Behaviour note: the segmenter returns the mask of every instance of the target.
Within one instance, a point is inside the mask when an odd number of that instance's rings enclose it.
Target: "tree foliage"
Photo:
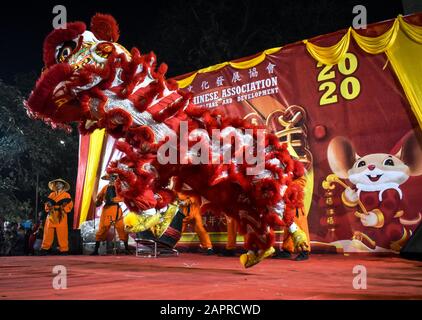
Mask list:
[[[146,43],[148,49],[154,50],[158,54],[158,58],[169,64],[169,76],[176,76],[226,61],[242,58],[255,54],[270,48],[282,46],[302,40],[348,28],[352,23],[354,17],[353,8],[357,4],[366,6],[368,13],[368,23],[376,22],[395,17],[400,12],[401,4],[397,1],[393,2],[388,6],[380,5],[381,1],[367,0],[321,0],[317,1],[301,0],[275,0],[253,1],[247,0],[225,1],[193,0],[189,1],[165,1],[165,7],[157,17],[156,28],[161,32],[155,32],[154,42],[145,41],[142,30],[134,38],[134,43],[138,45]]]
[[[9,85],[0,80],[0,110],[1,114],[0,121],[0,218],[11,220],[32,216],[35,210],[35,197],[38,174],[39,178],[39,211],[43,201],[48,194],[47,182],[58,177],[62,177],[74,186],[76,180],[78,148],[78,135],[75,129],[70,135],[58,130],[53,130],[42,122],[33,120],[28,117],[24,108],[23,102],[36,78],[35,73],[16,77],[15,85]]]

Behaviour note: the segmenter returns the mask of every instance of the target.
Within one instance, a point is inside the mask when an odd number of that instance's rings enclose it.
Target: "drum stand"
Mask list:
[[[156,258],[159,256],[169,255],[173,255],[178,256],[179,254],[178,250],[165,246],[154,240],[150,239],[135,238],[136,246],[136,257]],[[151,250],[149,250],[144,254],[140,253],[141,246],[144,246]]]
[[[173,248],[177,243],[180,238],[182,226],[184,215],[178,211],[174,214],[170,211],[166,211],[166,213],[173,214],[171,222],[167,225],[165,231],[160,233],[159,238],[150,231],[150,235],[144,234],[145,235],[140,235],[135,239],[136,245],[136,256],[142,257],[157,258],[158,256],[179,255],[179,251]],[[148,250],[142,254],[141,247],[142,246],[146,247]],[[177,210],[177,207],[171,209]]]

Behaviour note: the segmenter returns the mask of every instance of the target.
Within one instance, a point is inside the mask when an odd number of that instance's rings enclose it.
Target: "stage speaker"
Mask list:
[[[417,260],[422,261],[422,224],[421,222],[411,237],[403,248],[401,249],[400,254],[402,257],[411,260]]]

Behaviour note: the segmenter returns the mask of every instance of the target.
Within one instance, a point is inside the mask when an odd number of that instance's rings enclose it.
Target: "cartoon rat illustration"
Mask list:
[[[330,141],[327,151],[327,158],[331,169],[340,179],[347,179],[355,185],[355,189],[350,187],[345,189],[341,197],[344,204],[349,207],[358,207],[355,215],[361,222],[353,226],[354,232],[353,238],[361,241],[373,250],[377,246],[397,251],[404,245],[410,235],[405,226],[417,224],[421,219],[420,212],[418,219],[410,221],[401,218],[404,214],[402,199],[404,195],[400,187],[404,183],[412,176],[422,175],[422,149],[415,134],[409,134],[404,138],[401,150],[395,155],[383,153],[368,154],[362,157],[357,154],[351,141],[344,137],[340,136],[334,138]]]

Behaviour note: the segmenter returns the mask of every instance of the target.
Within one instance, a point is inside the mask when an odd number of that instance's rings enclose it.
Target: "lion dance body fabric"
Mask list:
[[[122,158],[110,164],[106,172],[118,174],[116,185],[118,193],[130,210],[140,215],[153,212],[163,212],[166,206],[174,201],[174,192],[168,188],[170,180],[175,181],[175,191],[185,184],[210,202],[206,206],[216,212],[223,212],[239,222],[239,232],[246,235],[245,248],[253,252],[266,252],[274,243],[274,226],[284,225],[297,235],[301,232],[293,221],[296,209],[302,207],[303,189],[292,181],[304,175],[304,169],[301,163],[291,158],[285,145],[280,143],[276,136],[241,119],[227,117],[219,110],[194,105],[191,101],[191,94],[179,90],[175,81],[165,79],[166,65],[162,63],[157,69],[157,60],[153,52],[142,56],[136,47],[129,52],[117,42],[119,33],[115,19],[108,15],[98,14],[91,19],[91,31],[87,31],[84,22],[68,23],[64,29],[53,30],[45,39],[43,56],[45,68],[25,106],[29,115],[34,118],[43,120],[54,128],[70,129],[69,123],[78,121],[80,133],[86,134],[103,127],[108,133],[118,139],[117,148],[125,154]],[[241,155],[257,156],[260,151],[262,155],[263,166],[259,172],[247,174],[256,165],[238,159]],[[168,146],[166,155],[176,152],[178,161],[163,161],[164,156],[159,150]],[[198,163],[198,152],[207,151],[209,163]],[[304,240],[300,236],[295,238],[300,242]],[[261,137],[262,143],[261,150],[258,142]]]

